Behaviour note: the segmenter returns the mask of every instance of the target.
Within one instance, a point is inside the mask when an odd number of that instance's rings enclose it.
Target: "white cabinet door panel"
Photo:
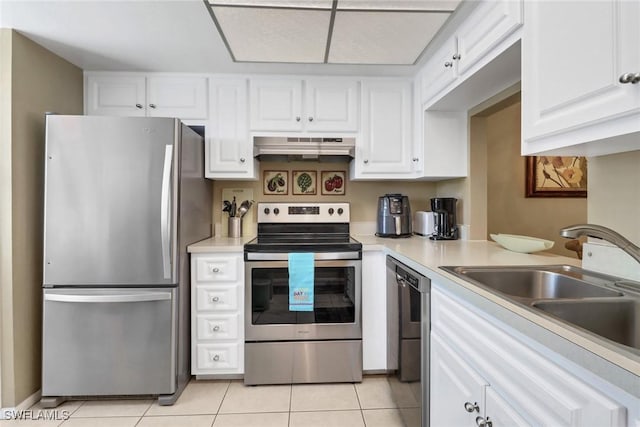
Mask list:
[[[491,421],[493,426],[526,427],[533,425],[528,422],[513,408],[491,387],[487,387],[485,397],[485,412],[487,420]]]
[[[197,286],[197,305],[196,309],[199,311],[236,310],[239,308],[238,286]]]
[[[107,75],[103,76],[95,76],[91,75],[87,77],[86,114],[91,115],[139,116],[144,117],[146,113],[145,104],[145,78],[138,76],[111,76]]]
[[[305,126],[308,131],[356,131],[358,127],[358,83],[354,81],[320,80],[307,80],[305,94]]]
[[[442,45],[433,55],[424,67],[421,76],[421,88],[422,104],[426,103],[443,90],[457,78],[457,61],[452,58],[457,52],[457,39],[453,36]]]
[[[197,353],[197,369],[201,371],[212,371],[215,373],[216,370],[235,370],[240,368],[239,348],[240,344],[234,343],[217,343],[213,344],[207,343],[202,344],[198,344],[196,349]]]
[[[240,336],[239,331],[239,314],[234,314],[223,315],[213,314],[201,314],[197,315],[197,340],[235,340]]]
[[[270,79],[261,80],[255,79],[250,81],[250,89],[251,129],[255,131],[302,131],[302,113],[301,109],[302,87],[302,80]]]
[[[177,117],[183,119],[206,119],[208,115],[208,104],[207,77],[187,77],[169,76],[165,77],[155,76],[147,78],[147,98],[148,104],[147,115],[157,117]]]
[[[199,282],[236,282],[240,274],[240,269],[242,266],[242,261],[240,256],[201,256],[197,258],[196,265],[196,280]]]
[[[362,257],[362,334],[363,356],[363,370],[387,370],[387,320],[386,275],[385,254],[381,251],[364,251]]]

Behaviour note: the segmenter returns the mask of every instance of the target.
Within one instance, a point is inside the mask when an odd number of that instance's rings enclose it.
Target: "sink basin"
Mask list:
[[[640,300],[625,300],[585,301],[556,301],[534,302],[532,306],[553,316],[607,339],[632,348],[640,349]]]
[[[617,297],[622,296],[621,292],[592,284],[582,279],[581,275],[576,272],[576,268],[567,269],[562,266],[553,268],[545,267],[443,267],[447,270],[465,279],[470,280],[495,291],[514,297],[526,299],[577,299],[584,298]],[[608,282],[600,280],[601,284]]]

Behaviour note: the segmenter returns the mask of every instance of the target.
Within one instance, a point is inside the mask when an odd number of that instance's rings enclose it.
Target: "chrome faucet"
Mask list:
[[[640,263],[640,248],[615,231],[602,226],[591,224],[577,224],[571,226],[565,227],[560,230],[560,236],[567,238],[576,238],[582,236],[594,237],[605,240],[617,246]]]

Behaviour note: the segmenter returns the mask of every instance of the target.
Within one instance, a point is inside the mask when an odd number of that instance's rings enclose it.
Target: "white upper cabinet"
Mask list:
[[[146,116],[146,82],[145,77],[126,75],[90,75],[86,77],[85,98],[85,114],[90,115],[140,116]]]
[[[421,102],[426,107],[432,105],[474,74],[519,40],[520,36],[518,31],[522,25],[522,2],[515,0],[484,0],[471,3],[468,7],[476,6],[457,26],[452,33],[430,57],[420,73],[421,85]]]
[[[257,167],[258,163],[253,156],[253,143],[249,133],[248,122],[248,80],[244,78],[222,78],[212,77],[210,81],[210,99],[211,107],[210,124],[207,128],[208,134],[208,142],[206,146],[206,174],[207,178],[226,179],[257,179],[258,175]]]
[[[640,2],[620,0],[576,2],[567,1],[525,1],[525,20],[522,51],[522,154],[550,153],[564,155],[598,155],[640,149]]]
[[[171,75],[153,75],[110,73],[89,73],[86,78],[85,97],[85,112],[89,115],[142,116],[155,117],[175,117],[183,119],[206,119],[208,114],[207,78],[199,76]]]
[[[351,179],[370,179],[411,178],[413,173],[412,114],[412,83],[404,80],[367,80],[362,82],[362,97],[361,106],[362,112],[360,137],[357,138],[355,159],[351,163]]]
[[[358,128],[358,82],[354,80],[346,80],[338,78],[326,79],[251,79],[250,86],[251,131],[283,132],[355,132]]]

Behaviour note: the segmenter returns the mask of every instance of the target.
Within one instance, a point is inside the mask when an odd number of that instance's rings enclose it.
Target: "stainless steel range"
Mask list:
[[[360,382],[362,378],[361,275],[362,244],[349,237],[350,208],[348,203],[258,203],[258,237],[244,246],[245,260],[245,384],[312,383],[335,382]],[[312,266],[313,300],[309,311],[291,311],[289,274],[292,258],[313,252]]]

